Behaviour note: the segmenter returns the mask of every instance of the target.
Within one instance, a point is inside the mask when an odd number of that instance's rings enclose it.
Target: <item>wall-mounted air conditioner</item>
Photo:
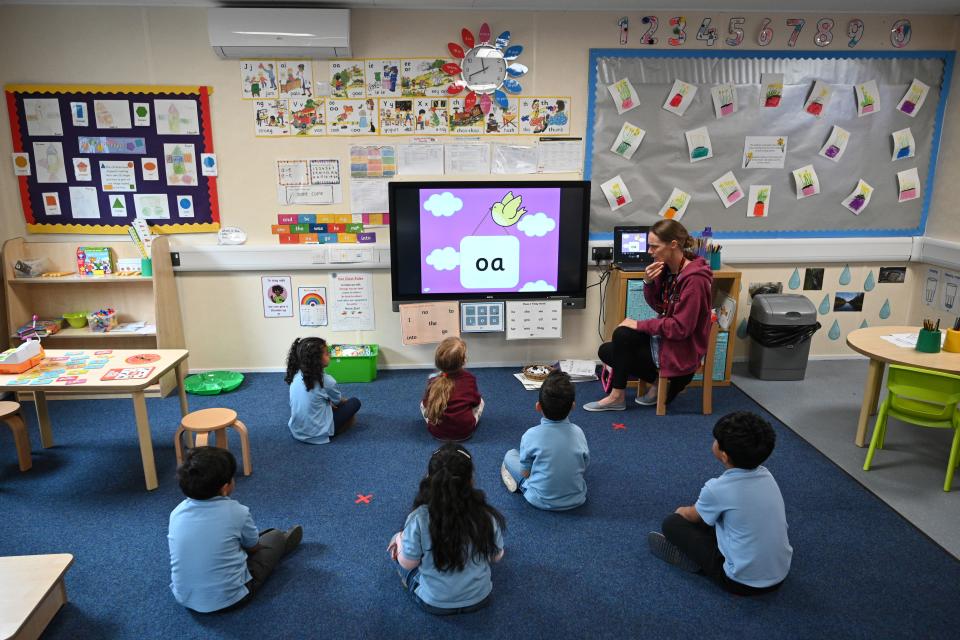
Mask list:
[[[350,13],[348,9],[223,9],[208,9],[208,28],[210,43],[215,53],[221,58],[326,59],[350,57]]]

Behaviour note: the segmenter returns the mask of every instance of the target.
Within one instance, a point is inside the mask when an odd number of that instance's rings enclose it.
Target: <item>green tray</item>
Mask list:
[[[243,381],[244,377],[242,373],[227,371],[212,371],[199,374],[190,375],[185,380],[184,385],[186,392],[196,395],[216,395],[222,392],[229,392],[238,388]]]

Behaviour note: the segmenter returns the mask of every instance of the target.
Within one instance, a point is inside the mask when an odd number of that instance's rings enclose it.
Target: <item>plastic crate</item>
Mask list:
[[[330,363],[324,371],[328,373],[340,383],[361,382],[369,382],[375,380],[377,376],[377,367],[378,345],[374,344],[367,345],[330,345],[329,349],[331,354]],[[367,355],[351,355],[349,353],[359,351]]]
[[[715,381],[723,381],[726,369],[726,362],[729,333],[721,330],[717,335],[714,358],[713,377],[711,378]],[[695,381],[701,381],[703,377],[701,374],[696,374],[693,379]]]

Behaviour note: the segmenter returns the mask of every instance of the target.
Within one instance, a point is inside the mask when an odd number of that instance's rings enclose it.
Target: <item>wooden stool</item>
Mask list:
[[[182,465],[183,457],[181,438],[184,433],[191,439],[191,434],[195,434],[195,443],[187,443],[191,446],[208,446],[210,432],[214,433],[216,446],[227,450],[228,446],[227,428],[233,428],[240,434],[244,475],[249,476],[252,472],[252,468],[248,432],[246,426],[238,419],[235,411],[224,408],[210,408],[189,413],[182,418],[181,424],[175,435],[175,447],[177,463]]]
[[[26,426],[20,411],[20,404],[12,401],[0,401],[0,419],[10,427],[13,435],[18,458],[20,471],[27,471],[32,467],[31,448]]]

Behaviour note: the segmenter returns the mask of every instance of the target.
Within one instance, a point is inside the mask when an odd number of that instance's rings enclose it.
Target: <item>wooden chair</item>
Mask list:
[[[6,423],[12,432],[16,448],[20,471],[23,472],[29,470],[32,466],[31,447],[25,422],[20,411],[20,404],[12,401],[0,401],[0,420]]]
[[[183,417],[180,426],[175,435],[175,445],[176,457],[178,465],[183,463],[182,438],[185,433],[188,439],[188,446],[206,446],[209,442],[209,434],[213,432],[215,439],[215,446],[228,450],[228,428],[234,428],[240,436],[244,475],[249,476],[252,472],[252,467],[248,431],[246,427],[237,417],[237,413],[231,409],[221,408],[209,408],[189,413]],[[190,441],[195,437],[195,443]]]
[[[717,322],[712,322],[708,342],[706,355],[702,364],[696,373],[702,374],[702,415],[712,415],[713,370],[717,337],[719,329]],[[666,404],[669,388],[669,378],[660,376],[658,380],[656,415],[661,416],[666,415]]]

